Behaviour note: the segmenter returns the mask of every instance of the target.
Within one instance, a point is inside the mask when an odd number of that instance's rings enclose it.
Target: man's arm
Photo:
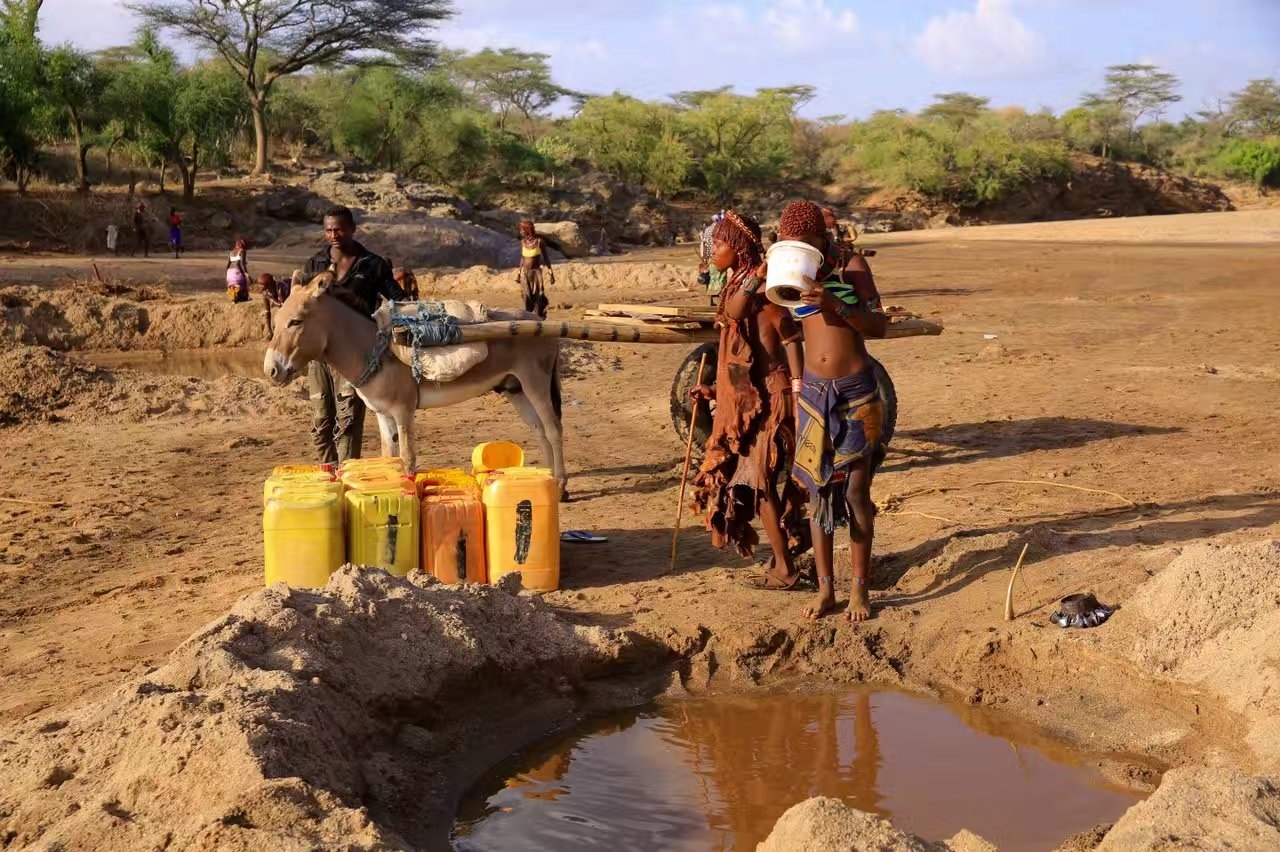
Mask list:
[[[386,260],[380,258],[376,278],[378,282],[378,293],[382,298],[392,301],[406,301],[408,294],[395,279],[392,268]]]

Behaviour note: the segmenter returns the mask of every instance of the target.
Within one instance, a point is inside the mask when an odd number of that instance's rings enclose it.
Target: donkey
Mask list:
[[[377,416],[384,456],[401,456],[409,470],[416,468],[415,410],[447,406],[494,391],[502,393],[536,435],[560,485],[562,501],[567,499],[567,477],[563,460],[562,403],[558,368],[559,338],[515,337],[489,341],[487,358],[453,382],[416,382],[409,367],[390,353],[386,336],[380,333],[376,322],[340,299],[338,291],[330,291],[335,276],[327,271],[305,285],[296,285],[277,313],[275,330],[264,357],[264,372],[276,384],[285,385],[316,359],[328,365],[354,386],[358,395]],[[521,312],[492,312],[495,320],[537,319]]]

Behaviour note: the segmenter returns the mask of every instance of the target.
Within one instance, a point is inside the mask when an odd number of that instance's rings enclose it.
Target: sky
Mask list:
[[[1076,104],[1084,92],[1098,88],[1106,65],[1135,62],[1155,64],[1180,76],[1184,101],[1169,113],[1173,118],[1211,106],[1255,77],[1280,77],[1280,0],[734,0],[454,0],[455,16],[436,33],[440,43],[453,48],[515,47],[548,54],[556,81],[572,90],[601,94],[618,91],[645,98],[660,98],[676,92],[730,85],[742,93],[769,86],[813,84],[819,92],[806,115],[864,117],[879,109],[920,109],[938,92],[965,91],[991,98],[994,105],[1048,106],[1058,113]],[[47,43],[71,42],[90,50],[129,42],[137,23],[120,0],[45,0],[40,34]]]

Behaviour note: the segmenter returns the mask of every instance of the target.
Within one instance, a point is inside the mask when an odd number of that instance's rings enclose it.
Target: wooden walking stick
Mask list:
[[[692,446],[694,439],[696,420],[700,398],[694,397],[689,425],[689,433],[683,467],[677,514],[674,528],[671,558],[671,571],[675,570],[677,561],[678,541],[681,526],[683,510],[683,503],[686,491],[688,474],[691,463]],[[703,375],[707,354],[704,352],[700,360],[696,377],[695,386],[702,385]]]

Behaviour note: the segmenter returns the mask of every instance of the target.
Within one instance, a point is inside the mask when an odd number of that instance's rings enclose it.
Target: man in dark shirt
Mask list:
[[[377,310],[382,299],[404,301],[405,293],[395,281],[389,262],[370,252],[354,239],[355,225],[351,211],[345,207],[335,207],[325,214],[323,222],[327,246],[307,261],[304,271],[308,281],[327,271],[333,271],[336,279],[329,292],[368,316]],[[333,464],[360,457],[366,407],[352,385],[321,362],[313,361],[309,368],[310,395],[313,407],[313,438],[321,463]]]

